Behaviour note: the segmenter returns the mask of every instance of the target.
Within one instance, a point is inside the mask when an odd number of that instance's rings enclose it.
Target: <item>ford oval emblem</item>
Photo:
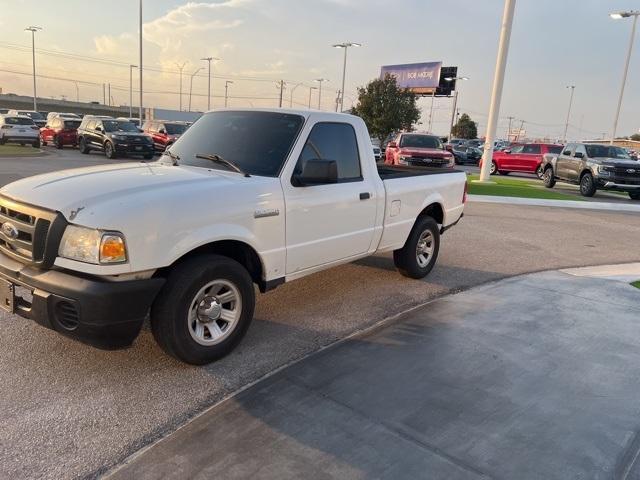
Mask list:
[[[634,169],[627,169],[626,172],[629,173],[634,173],[637,171]]]
[[[1,230],[4,235],[10,239],[13,240],[17,239],[19,235],[19,232],[17,228],[12,223],[6,222],[2,225]]]

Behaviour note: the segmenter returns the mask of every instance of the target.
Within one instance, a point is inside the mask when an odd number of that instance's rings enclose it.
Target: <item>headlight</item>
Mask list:
[[[401,165],[409,165],[409,159],[412,157],[401,155],[398,158],[398,163]]]
[[[62,238],[58,253],[62,257],[87,263],[98,264],[105,264],[122,263],[127,261],[126,246],[124,238],[122,234],[115,232],[102,232],[102,231],[74,225],[69,225],[66,228]]]
[[[611,176],[614,170],[613,168],[609,166],[599,165],[598,168],[598,173],[603,176]]]
[[[444,157],[448,162],[446,166],[449,168],[453,168],[455,165],[455,160],[453,155],[449,155],[449,156]]]

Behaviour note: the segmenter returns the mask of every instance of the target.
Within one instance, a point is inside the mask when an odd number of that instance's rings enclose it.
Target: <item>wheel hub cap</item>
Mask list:
[[[197,311],[197,317],[199,322],[204,323],[208,323],[219,319],[221,315],[222,311],[222,306],[216,297],[207,296],[199,303]]]

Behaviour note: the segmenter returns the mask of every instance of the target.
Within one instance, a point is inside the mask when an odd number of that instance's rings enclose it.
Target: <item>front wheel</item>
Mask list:
[[[79,149],[82,154],[88,154],[90,150],[88,146],[87,145],[85,138],[84,137],[80,139],[79,144]]]
[[[539,165],[536,170],[536,176],[541,180],[543,179],[544,171],[543,173],[542,165]]]
[[[543,174],[543,183],[546,188],[552,188],[554,187],[556,182],[555,177],[553,171],[554,170],[550,167],[545,170]]]
[[[496,175],[494,174],[498,173],[498,169],[496,163],[492,161],[490,169],[490,174],[492,175]]]
[[[116,157],[116,153],[114,145],[109,141],[107,141],[104,146],[104,151],[107,158],[111,159],[115,159]]]
[[[589,197],[593,197],[595,194],[597,189],[592,174],[587,172],[582,177],[580,181],[580,192],[582,196]]]
[[[174,268],[153,305],[151,311],[151,326],[154,337],[162,349],[167,353],[189,364],[200,365],[210,363],[225,356],[232,351],[244,336],[252,320],[255,306],[255,297],[252,279],[246,269],[236,261],[220,255],[202,255],[186,261]]]
[[[411,231],[407,240],[402,249],[396,250],[393,253],[394,262],[400,273],[405,276],[416,279],[422,278],[429,274],[435,264],[439,252],[440,234],[438,225],[432,217],[425,216],[419,218]]]

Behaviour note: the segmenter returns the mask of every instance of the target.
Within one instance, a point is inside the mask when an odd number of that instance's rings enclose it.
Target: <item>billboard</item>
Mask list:
[[[420,94],[430,93],[439,86],[440,80],[440,71],[442,67],[442,62],[427,62],[421,63],[381,66],[381,77],[382,79],[387,74],[395,76],[400,87],[410,89],[413,93]]]

